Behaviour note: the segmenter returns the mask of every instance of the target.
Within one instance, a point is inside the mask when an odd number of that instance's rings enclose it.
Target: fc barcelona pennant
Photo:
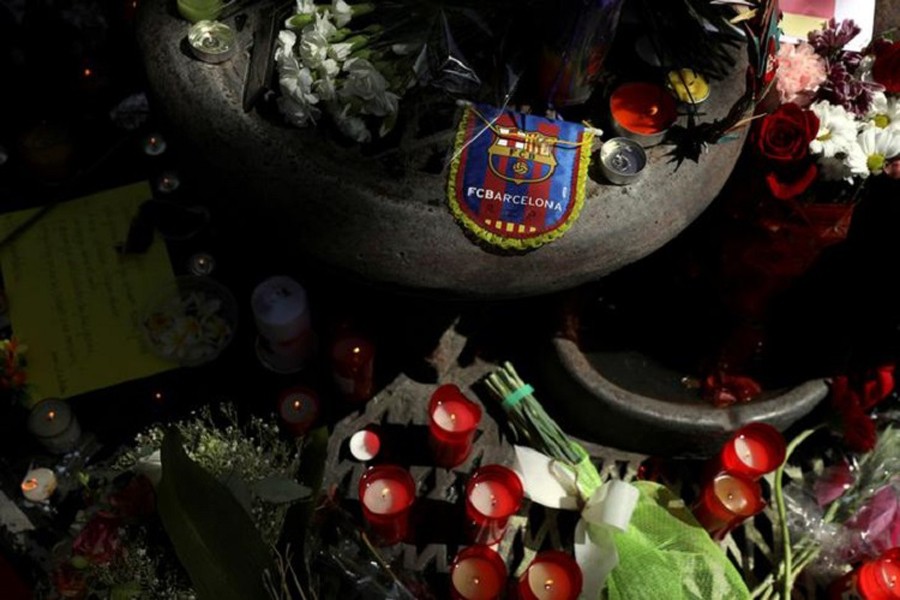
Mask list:
[[[563,235],[579,215],[583,204],[593,135],[592,130],[577,124],[543,118],[482,105],[466,107],[458,129],[448,184],[448,196],[451,210],[460,224],[482,240],[507,249],[526,249],[538,247]]]

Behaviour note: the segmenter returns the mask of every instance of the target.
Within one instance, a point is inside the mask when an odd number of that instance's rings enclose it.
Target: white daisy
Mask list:
[[[815,138],[810,143],[809,149],[811,153],[829,158],[841,153],[854,143],[857,137],[857,125],[853,116],[843,106],[830,104],[824,100],[813,104],[810,108],[817,116],[819,120],[819,130]]]
[[[858,137],[859,145],[865,157],[865,166],[871,174],[880,174],[888,160],[900,155],[900,129],[884,129],[876,127],[870,127],[861,132]],[[857,171],[860,167],[858,158],[855,165],[851,165],[851,170]]]
[[[866,116],[867,123],[877,128],[900,130],[900,99],[896,98],[888,98],[882,91],[874,95],[870,110]]]

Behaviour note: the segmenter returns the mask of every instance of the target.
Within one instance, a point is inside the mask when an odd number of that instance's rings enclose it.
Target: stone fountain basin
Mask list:
[[[783,430],[813,410],[827,396],[828,388],[823,379],[811,380],[791,388],[767,391],[749,403],[719,409],[703,401],[696,390],[689,390],[682,383],[683,374],[668,368],[643,353],[635,351],[583,352],[574,341],[557,336],[552,340],[541,362],[542,374],[555,399],[551,409],[566,431],[579,438],[629,451],[672,457],[707,457],[716,452],[731,433],[748,422],[763,421]]]
[[[649,165],[642,180],[626,188],[607,184],[595,173],[580,217],[561,239],[528,253],[506,254],[475,244],[456,223],[446,205],[446,173],[428,173],[420,166],[426,156],[445,150],[451,142],[451,130],[411,141],[405,151],[367,157],[357,146],[342,146],[319,129],[296,130],[256,111],[245,113],[240,105],[250,54],[245,49],[223,65],[209,65],[192,58],[183,46],[188,24],[176,16],[168,0],[142,1],[136,31],[154,100],[189,159],[202,165],[209,181],[214,183],[236,210],[290,241],[285,252],[312,257],[325,265],[388,286],[469,298],[526,296],[570,288],[598,278],[651,253],[677,235],[704,210],[720,190],[732,170],[743,145],[744,129],[735,140],[715,146],[696,163],[687,160],[677,169],[666,154],[671,148],[663,145],[649,150]],[[704,106],[706,121],[724,116],[743,91],[746,60],[742,52],[732,77],[713,84],[712,97]],[[249,48],[258,16],[251,7],[246,24],[238,36],[242,48]],[[414,166],[393,175],[400,163]]]

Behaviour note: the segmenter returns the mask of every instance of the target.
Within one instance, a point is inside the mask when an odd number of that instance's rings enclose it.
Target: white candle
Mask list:
[[[733,441],[734,449],[739,460],[752,469],[763,469],[766,465],[766,460],[768,453],[764,445],[755,439],[740,436]]]
[[[63,400],[54,398],[41,401],[32,409],[28,419],[28,429],[50,452],[62,454],[75,448],[81,436],[81,428],[68,403]]]
[[[453,587],[459,595],[468,600],[491,600],[499,597],[504,582],[491,562],[484,558],[474,556],[462,560],[454,566],[451,577]]]
[[[409,494],[401,482],[390,479],[378,479],[369,483],[361,500],[368,510],[375,514],[384,515],[391,514],[403,509],[409,504]]]
[[[363,429],[353,434],[349,441],[349,448],[352,456],[360,461],[367,461],[372,459],[380,452],[380,439],[376,432],[367,429]]]
[[[448,432],[465,431],[470,429],[477,424],[471,408],[462,402],[451,400],[440,403],[435,409],[433,413],[434,422],[441,428]]]
[[[266,280],[256,287],[251,298],[251,304],[256,324],[260,335],[266,342],[262,345],[264,360],[276,370],[283,371],[297,370],[313,353],[313,339],[310,314],[305,290],[301,285],[289,277],[277,276]]]
[[[55,474],[52,470],[45,468],[37,468],[27,472],[21,484],[21,488],[25,498],[33,502],[47,502],[57,488],[57,479]]]
[[[507,487],[500,483],[495,481],[484,481],[476,484],[471,491],[470,500],[473,507],[480,513],[487,517],[501,517],[508,516],[508,507],[515,505],[517,502]]]
[[[572,585],[569,575],[562,566],[549,562],[537,562],[528,568],[528,584],[531,591],[538,600],[567,600],[572,597]]]

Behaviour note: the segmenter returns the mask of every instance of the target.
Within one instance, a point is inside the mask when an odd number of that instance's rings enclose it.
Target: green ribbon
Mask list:
[[[534,392],[534,388],[528,384],[527,384],[515,390],[504,397],[502,404],[505,409],[509,409],[514,407],[520,403],[526,396],[530,395]]]

